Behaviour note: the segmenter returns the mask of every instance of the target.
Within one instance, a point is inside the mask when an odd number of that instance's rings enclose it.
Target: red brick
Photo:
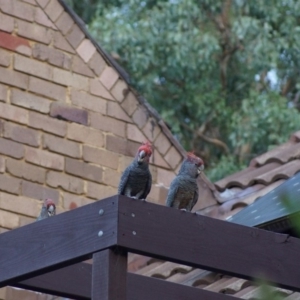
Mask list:
[[[35,24],[26,22],[25,21],[17,20],[18,31],[18,35],[36,41],[46,44],[49,44],[52,38],[52,33],[51,29]]]
[[[86,125],[88,124],[88,115],[87,111],[73,107],[73,106],[60,103],[52,103],[50,111],[50,116],[57,118],[66,120]]]
[[[0,84],[0,101],[6,102],[7,97],[7,93],[8,87],[4,85]]]
[[[149,141],[153,142],[158,135],[161,131],[161,130],[157,123],[153,118],[149,118],[148,121],[143,129],[143,132],[147,137]]]
[[[169,187],[172,181],[175,177],[175,173],[174,172],[159,168],[157,170],[157,183],[160,184],[160,183],[167,187]]]
[[[8,212],[0,210],[0,226],[6,228],[13,229],[19,227],[19,216],[15,214]],[[4,299],[25,299],[23,298],[12,298],[9,291],[12,289],[7,289],[6,294],[6,298]]]
[[[44,148],[49,149],[50,151],[58,153],[77,158],[81,157],[80,145],[77,143],[60,138],[50,135],[44,135]]]
[[[124,122],[110,117],[104,116],[100,114],[94,113],[90,113],[90,121],[91,127],[102,130],[102,131],[109,132],[122,137],[126,137],[125,136],[126,123]]]
[[[109,90],[110,90],[117,81],[119,77],[119,75],[112,67],[106,66],[106,67],[102,73],[101,74],[99,78],[99,79],[104,86],[105,87]]]
[[[0,67],[0,82],[5,83],[9,85],[15,86],[23,89],[27,89],[28,85],[28,81],[29,79],[28,75],[23,74],[16,71]],[[1,40],[1,36],[0,38]]]
[[[63,192],[63,207],[68,210],[79,207],[89,204],[93,203],[94,201],[90,199],[84,197],[71,194],[67,192]]]
[[[42,44],[35,44],[34,48],[33,49],[33,57],[43,61],[46,61],[53,65],[64,68],[69,70],[71,67],[71,58],[67,55],[61,51],[49,47]]]
[[[15,36],[13,36],[10,34],[3,32],[0,31],[0,47],[10,50],[23,53],[29,55],[31,54],[31,47],[28,40]]]
[[[111,90],[111,94],[115,97],[114,98],[120,102],[122,102],[129,92],[129,89],[127,85],[124,81],[124,80],[119,79],[121,80],[118,80],[116,84],[115,84]]]
[[[36,0],[42,8],[45,8],[48,3],[50,0]]]
[[[1,191],[5,191],[9,193],[16,194],[20,194],[21,180],[7,175],[1,174],[0,175],[0,189]]]
[[[69,31],[74,23],[73,19],[71,17],[68,12],[63,12],[59,17],[55,24],[56,24],[56,27],[60,29],[64,36]]]
[[[75,87],[79,90],[88,90],[88,84],[89,86],[88,77],[77,74],[72,73],[68,71],[56,68],[54,68],[53,71],[53,81],[62,85]]]
[[[102,166],[109,167],[113,169],[117,169],[118,167],[118,155],[109,151],[104,151],[106,150],[99,149],[85,145],[83,147],[83,159],[86,161],[94,163]]]
[[[155,146],[158,151],[163,155],[166,153],[171,146],[171,144],[169,140],[162,131],[157,137],[154,143]]]
[[[127,138],[130,140],[137,141],[135,142],[140,142],[140,143],[147,140],[145,136],[137,126],[132,124],[127,124]]]
[[[80,92],[76,90],[72,89],[71,94],[71,100],[74,105],[93,111],[103,113],[101,114],[106,114],[107,101],[104,99],[99,98],[101,97],[96,97],[84,92]]]
[[[87,196],[94,199],[101,200],[103,199],[117,194],[117,189],[113,187],[108,186],[94,183],[92,182],[88,182],[87,185]]]
[[[75,24],[74,24],[72,28],[71,28],[69,32],[66,36],[66,37],[68,41],[71,45],[72,46],[76,49],[81,42],[84,38],[84,34],[79,27]]]
[[[16,89],[12,89],[11,92],[11,103],[20,106],[24,107],[44,113],[49,113],[51,101],[46,99],[42,97],[37,96],[33,94]],[[0,98],[1,100],[1,95]]]
[[[79,55],[84,61],[84,62],[88,62],[94,54],[96,52],[96,48],[95,47],[89,39],[84,39],[77,48],[76,50]]]
[[[26,196],[27,197],[35,199],[42,200],[49,198],[50,198],[56,203],[58,203],[59,199],[59,192],[58,190],[47,187],[42,186],[42,185],[23,180],[22,183],[22,195]]]
[[[146,124],[148,117],[148,113],[144,107],[140,105],[136,110],[133,115],[132,118],[135,124],[136,123],[140,129],[141,128]]]
[[[117,188],[119,184],[120,180],[121,174],[115,170],[107,168],[104,171],[104,178],[103,180],[104,184]]]
[[[37,23],[44,26],[54,29],[56,29],[56,27],[51,21],[41,8],[36,8],[35,14],[34,18],[36,22]]]
[[[81,179],[68,175],[64,174],[60,172],[48,171],[46,180],[48,185],[56,188],[60,187],[65,190],[74,193],[78,194],[82,194],[83,193],[84,183]]]
[[[165,205],[165,203],[168,193],[168,188],[162,185],[154,184],[156,185],[152,185],[151,190],[147,198],[147,200],[161,205]]]
[[[72,71],[76,73],[81,74],[85,76],[92,77],[94,77],[94,75],[93,73],[89,68],[83,61],[80,57],[76,56],[73,57]]]
[[[55,22],[62,13],[64,9],[63,8],[58,1],[50,1],[46,7],[45,6],[45,11],[46,13],[53,22]]]
[[[22,108],[20,108],[10,105],[11,104],[0,103],[0,118],[11,120],[18,123],[27,124],[28,122],[28,111]]]
[[[4,137],[8,138],[21,143],[30,145],[36,147],[38,147],[40,143],[40,134],[38,131],[31,129],[18,125],[16,125],[12,123],[6,122],[4,125]]]
[[[76,160],[77,159],[66,158],[66,164],[65,169],[66,173],[67,173],[93,181],[101,183],[102,181],[102,168],[80,161]]]
[[[150,161],[151,163],[157,166],[169,169],[170,167],[159,153],[155,148],[154,151]]]
[[[8,67],[10,64],[11,60],[11,56],[9,52],[5,50],[0,48],[0,65],[6,67]]]
[[[30,5],[20,1],[14,1],[0,0],[0,6],[3,13],[14,16],[18,18],[24,19],[29,21],[32,22],[33,18],[34,8]]]
[[[164,158],[169,165],[174,169],[176,169],[176,168],[182,160],[183,158],[175,148],[175,147],[172,146],[165,156],[164,157]]]
[[[6,162],[6,166],[7,172],[17,177],[23,178],[33,182],[42,183],[42,185],[45,181],[46,170],[42,168],[26,163],[22,161],[12,159],[8,158]]]
[[[4,157],[2,156],[0,156],[0,173],[4,173],[5,171],[5,165],[6,161]]]
[[[122,120],[126,122],[132,123],[132,122],[131,118],[127,115],[123,109],[118,103],[109,101],[107,105],[107,115],[115,118],[118,119]]]
[[[124,101],[123,101],[121,105],[125,111],[129,116],[133,116],[132,115],[137,108],[138,106],[138,102],[136,98],[132,92],[129,92]]]
[[[123,155],[119,157],[119,166],[118,171],[121,173],[123,173],[126,168],[131,164],[134,158],[133,157],[125,156],[124,157]]]
[[[106,66],[106,63],[102,56],[97,52],[92,56],[92,57],[88,63],[88,64],[93,71],[95,72],[95,74],[99,76],[104,70]]]
[[[47,116],[33,112],[29,112],[29,126],[35,128],[40,129],[44,131],[52,133],[59,136],[65,136],[67,131],[67,123],[63,121],[57,120]]]
[[[35,6],[37,6],[37,2],[36,4],[35,0],[23,0],[23,2],[25,2]]]
[[[11,141],[6,139],[0,138],[0,153],[1,153],[8,156],[14,157],[19,159],[20,158],[24,157],[24,152],[25,150],[24,145]]]
[[[89,127],[87,127],[73,123],[69,123],[68,126],[68,130],[67,135],[68,139],[74,140],[80,142],[97,147],[103,147],[104,143],[104,137],[102,132],[98,130],[93,129]]]
[[[70,45],[67,41],[58,30],[54,34],[54,47],[68,52],[71,53],[75,53],[75,51]]]
[[[64,168],[64,157],[56,154],[50,153],[48,151],[27,147],[25,154],[25,160],[28,162],[41,166],[52,169],[59,170],[63,170]]]
[[[30,77],[29,84],[29,90],[36,93],[59,101],[64,102],[66,97],[66,88],[56,84],[40,79],[34,77]]]
[[[109,135],[107,136],[106,137],[106,146],[107,150],[109,150],[113,152],[125,155],[134,157],[136,154],[138,149],[141,144],[135,142],[129,141],[125,139]]]
[[[114,98],[106,89],[101,83],[98,79],[94,79],[90,81],[90,90],[91,94],[93,94],[109,100],[115,100]]]
[[[1,13],[0,11],[0,30],[2,30],[8,32],[12,32],[14,29],[14,19],[11,17]]]
[[[19,227],[21,227],[32,223],[36,221],[36,218],[29,217],[21,215],[19,217]],[[27,198],[25,199],[31,199],[29,198],[25,197]],[[30,292],[29,290],[28,293]],[[34,201],[36,201],[35,199]],[[32,291],[31,293],[33,293]]]
[[[52,76],[52,68],[46,64],[32,59],[33,58],[29,58],[19,55],[15,54],[14,67],[16,70],[33,75],[39,77],[49,80]]]

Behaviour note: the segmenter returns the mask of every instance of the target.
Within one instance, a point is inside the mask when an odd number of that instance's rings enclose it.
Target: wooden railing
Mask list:
[[[111,300],[141,300],[170,299],[175,300],[210,299],[223,300],[236,298],[234,297],[130,273],[127,273],[127,252],[132,252],[194,267],[214,271],[247,279],[265,279],[279,286],[300,292],[300,239],[255,228],[247,227],[149,203],[135,200],[122,196],[114,196],[38,222],[33,223],[0,235],[0,288],[9,285],[76,299]],[[93,258],[93,265],[81,262]]]

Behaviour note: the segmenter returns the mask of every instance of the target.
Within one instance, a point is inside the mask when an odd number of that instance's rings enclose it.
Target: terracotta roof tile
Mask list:
[[[266,164],[266,163],[270,162],[275,161],[283,163],[287,162],[290,158],[290,153],[294,151],[298,152],[297,151],[297,144],[294,143],[290,141],[287,142],[255,158],[250,162],[250,166],[255,167]]]
[[[259,168],[256,168],[250,167],[241,172],[236,173],[233,175],[227,177],[215,183],[216,186],[221,190],[223,190],[230,187],[236,186],[240,187],[245,188],[253,184],[257,181],[260,180],[261,182],[264,181],[268,180],[270,178],[264,178],[263,175],[280,166],[280,163],[276,162],[272,162],[272,163],[267,164]]]

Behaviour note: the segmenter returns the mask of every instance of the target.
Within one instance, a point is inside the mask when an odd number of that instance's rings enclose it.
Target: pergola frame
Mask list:
[[[127,253],[132,252],[194,267],[218,272],[246,279],[266,279],[271,283],[284,288],[300,291],[300,240],[287,235],[239,225],[142,201],[139,201],[122,196],[114,196],[41,221],[33,223],[0,235],[0,288],[8,285],[75,299],[110,300],[137,300],[170,299],[174,300],[211,299],[220,300],[237,299],[234,297],[130,273],[127,273]],[[93,258],[93,264],[82,263],[82,261]]]

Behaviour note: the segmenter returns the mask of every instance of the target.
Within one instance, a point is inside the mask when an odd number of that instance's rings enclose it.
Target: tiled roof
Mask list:
[[[273,190],[288,179],[300,171],[300,130],[291,136],[289,141],[253,159],[246,169],[231,175],[215,183],[215,191],[209,196],[215,199],[216,203],[209,205],[208,202],[213,203],[212,199],[204,202],[207,205],[199,209],[202,204],[198,204],[197,213],[221,219],[225,219],[251,204],[261,197]],[[257,284],[248,280],[241,279],[203,270],[196,269],[189,267],[168,262],[159,261],[149,258],[142,262],[142,257],[135,255],[134,260],[140,263],[141,268],[137,272],[138,274],[160,278],[168,281],[204,289],[211,291],[233,295],[238,298],[245,299],[259,299],[260,288]],[[300,293],[278,288],[274,288],[272,293],[283,296],[286,300],[300,300]],[[133,268],[128,270],[134,272]]]

